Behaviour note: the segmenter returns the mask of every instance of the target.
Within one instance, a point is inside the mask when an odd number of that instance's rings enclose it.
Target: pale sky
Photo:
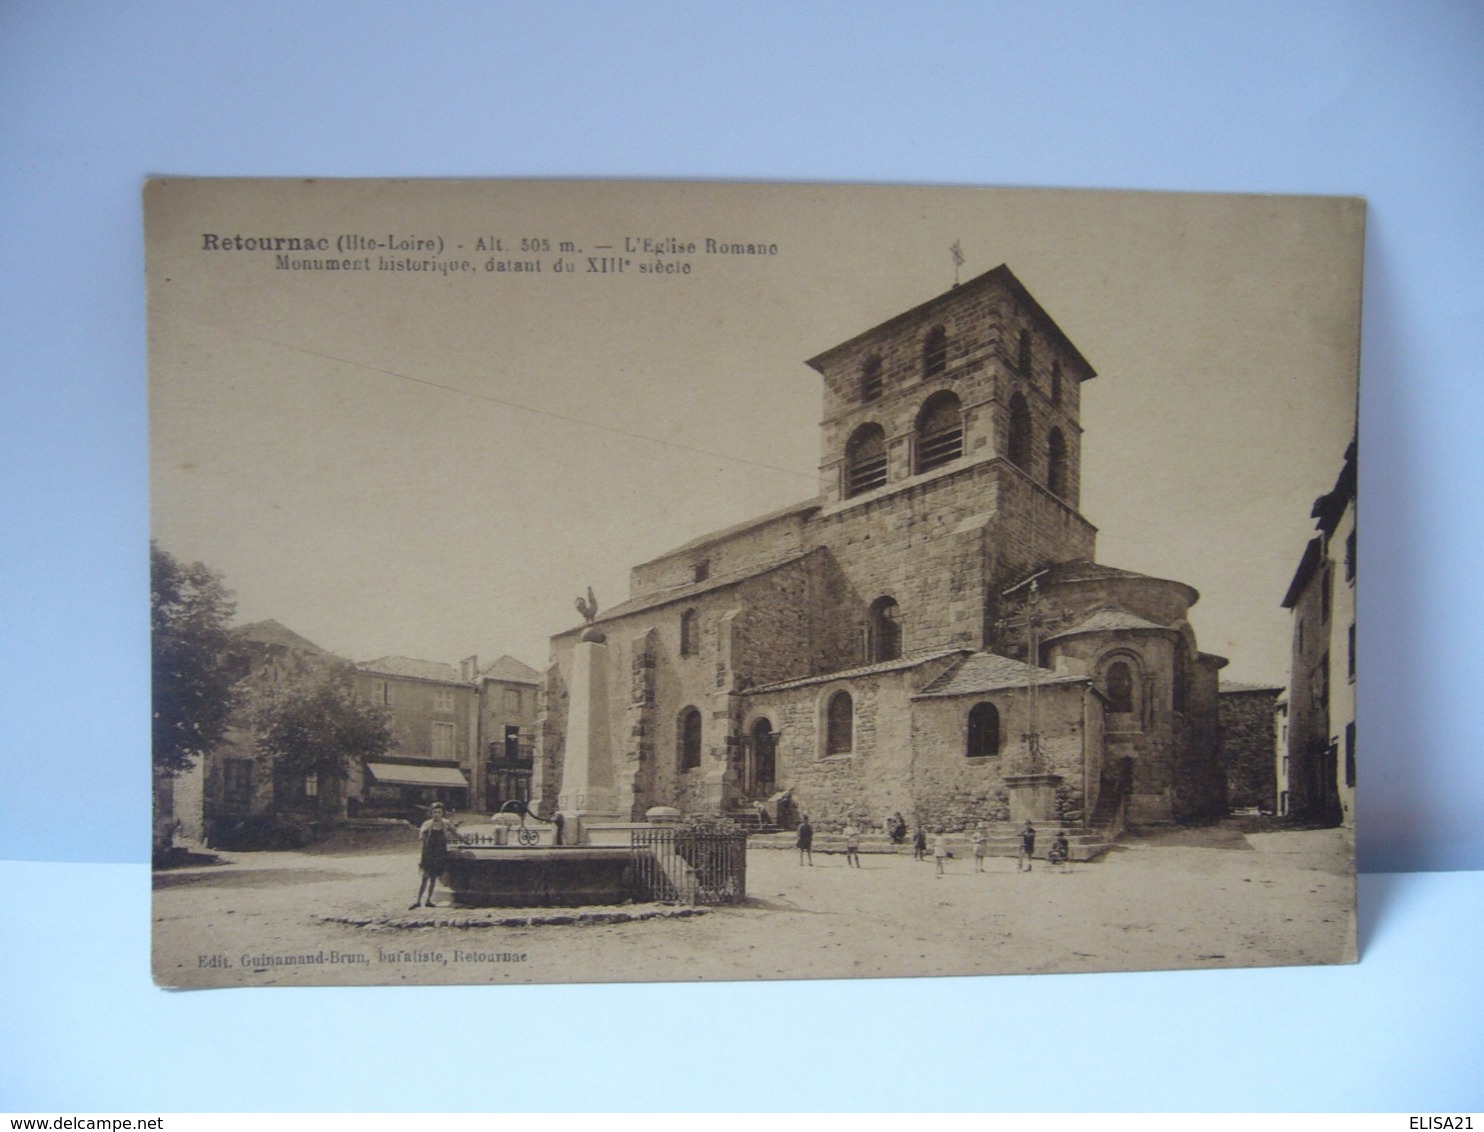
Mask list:
[[[1359,202],[1338,199],[992,190],[566,182],[179,182],[158,183],[147,197],[150,287],[152,533],[169,552],[220,569],[239,598],[239,622],[270,618],[356,661],[393,653],[444,661],[509,654],[543,669],[549,636],[579,621],[571,599],[591,584],[605,608],[628,595],[628,568],[706,532],[817,494],[821,384],[803,360],[946,290],[954,280],[949,245],[961,241],[966,279],[1006,262],[1100,374],[1083,387],[1082,513],[1098,527],[1099,561],[1187,582],[1203,594],[1191,617],[1202,649],[1230,657],[1226,679],[1283,682],[1290,626],[1279,604],[1312,529],[1311,501],[1332,486],[1353,431],[1362,217]],[[475,273],[279,271],[272,252],[202,250],[203,235],[442,238],[442,254],[352,250],[344,256],[471,260]],[[587,256],[623,254],[626,237],[696,241],[690,274],[640,275],[638,253],[624,273],[585,272]],[[496,260],[542,260],[541,274],[487,273],[481,236],[504,241]],[[705,241],[777,243],[776,256],[706,255]],[[521,239],[550,240],[550,252],[521,254]],[[580,269],[569,276],[550,271],[558,255]]]

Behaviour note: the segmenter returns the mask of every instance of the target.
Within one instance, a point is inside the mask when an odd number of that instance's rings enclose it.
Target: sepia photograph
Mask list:
[[[1335,964],[1355,962],[1357,401],[1364,203],[1354,198],[767,183],[159,179],[144,188],[148,304],[153,686],[152,975],[162,987],[620,982],[945,976]]]

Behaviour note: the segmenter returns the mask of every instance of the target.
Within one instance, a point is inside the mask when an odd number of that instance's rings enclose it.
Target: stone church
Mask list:
[[[1219,658],[1200,652],[1187,617],[1199,594],[1189,585],[1096,564],[1094,527],[1079,511],[1081,455],[1080,390],[1095,370],[1007,266],[1001,265],[809,359],[823,386],[819,493],[805,502],[699,538],[632,569],[629,598],[553,639],[540,720],[533,796],[543,809],[588,823],[639,821],[655,805],[689,812],[736,812],[759,806],[784,823],[804,812],[824,828],[899,812],[910,822],[958,829],[979,821],[1059,820],[1074,827],[1119,814],[1135,821],[1185,820],[1225,811],[1217,725]]]

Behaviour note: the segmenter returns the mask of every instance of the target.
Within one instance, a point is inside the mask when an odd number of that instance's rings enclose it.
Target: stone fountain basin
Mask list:
[[[450,845],[450,856],[441,879],[451,892],[456,905],[475,907],[566,907],[613,904],[646,899],[634,876],[632,850],[627,847],[586,846],[498,847],[469,847]]]

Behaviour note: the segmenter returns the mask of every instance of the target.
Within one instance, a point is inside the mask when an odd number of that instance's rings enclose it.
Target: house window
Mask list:
[[[1024,329],[1019,332],[1017,356],[1017,368],[1022,375],[1029,377],[1031,373],[1032,363],[1032,341],[1029,329]]]
[[[1010,403],[1009,426],[1007,454],[1010,461],[1024,470],[1029,471],[1031,460],[1031,424],[1028,404],[1023,394],[1017,391],[1012,397]]]
[[[1356,786],[1356,724],[1352,722],[1346,725],[1345,734],[1345,786],[1352,788]]]
[[[680,628],[680,655],[685,656],[696,655],[699,651],[699,628],[696,610],[690,609],[681,613]]]
[[[1130,713],[1134,712],[1133,699],[1133,673],[1128,663],[1118,660],[1108,667],[1105,678],[1105,690],[1109,703],[1108,711],[1115,713]]]
[[[706,581],[710,576],[710,562],[708,558],[703,558],[696,561],[693,565],[693,582],[697,583]]]
[[[1320,612],[1321,624],[1328,623],[1331,613],[1333,593],[1333,567],[1327,563],[1321,572],[1321,605]]]
[[[436,689],[435,694],[435,711],[451,713],[454,709],[454,693],[452,689]]]
[[[503,755],[506,761],[513,762],[520,761],[520,728],[516,725],[506,725],[504,730]]]
[[[1348,629],[1347,671],[1349,680],[1354,681],[1356,677],[1357,662],[1356,647],[1356,627],[1353,622]]]
[[[851,755],[853,748],[853,702],[849,692],[837,691],[828,699],[826,715],[826,756]]]
[[[992,703],[982,702],[975,705],[969,712],[967,734],[966,757],[973,758],[998,755],[1000,750],[1000,717],[997,709]]]
[[[455,730],[454,724],[450,723],[434,722],[432,726],[432,757],[441,760],[453,760],[455,756],[454,736]]]
[[[318,776],[316,772],[310,772],[304,776],[303,785],[303,792],[305,797],[312,799],[318,797],[319,789]]]
[[[506,689],[504,692],[504,708],[507,714],[520,714],[522,703],[521,691],[517,689]]]
[[[701,766],[702,720],[699,710],[692,706],[688,706],[681,712],[677,724],[677,761],[680,770],[685,771]]]
[[[382,680],[372,681],[372,693],[371,697],[372,703],[382,706],[390,705],[389,682]]]
[[[952,393],[944,391],[934,395],[925,402],[917,418],[916,471],[920,473],[951,463],[962,456],[964,432],[962,407],[958,397]]]
[[[882,362],[879,356],[871,356],[861,368],[859,393],[861,402],[865,403],[880,399],[884,387]]]
[[[867,662],[872,663],[898,659],[901,654],[901,631],[898,603],[888,595],[877,599],[871,606],[868,635]]]
[[[1060,362],[1054,360],[1051,371],[1051,399],[1053,403],[1059,405],[1062,401],[1062,372]]]
[[[940,376],[947,370],[948,340],[946,332],[942,326],[935,326],[928,332],[923,345],[923,375],[925,379]]]
[[[1065,497],[1067,489],[1067,456],[1065,440],[1060,428],[1052,428],[1048,438],[1048,472],[1047,485],[1051,493],[1059,497]]]
[[[1353,528],[1347,536],[1344,561],[1345,567],[1345,578],[1347,582],[1354,582],[1356,576],[1357,534]]]
[[[847,445],[846,497],[858,495],[882,486],[887,482],[887,457],[884,432],[879,425],[868,424],[855,431]]]
[[[223,796],[227,805],[236,808],[250,806],[253,793],[253,762],[249,759],[230,758],[223,761]]]

